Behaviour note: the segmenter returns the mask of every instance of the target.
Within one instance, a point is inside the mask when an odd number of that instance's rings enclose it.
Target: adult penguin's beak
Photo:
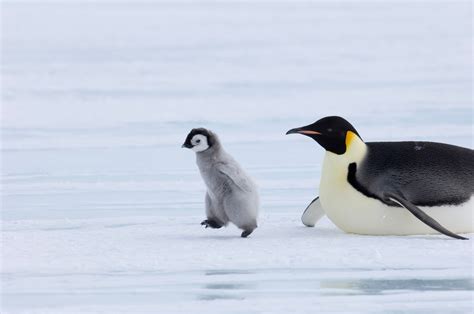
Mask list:
[[[301,134],[310,136],[313,135],[321,135],[321,133],[319,132],[305,129],[305,127],[299,127],[301,128],[296,128],[289,130],[286,134],[286,135],[293,134]]]

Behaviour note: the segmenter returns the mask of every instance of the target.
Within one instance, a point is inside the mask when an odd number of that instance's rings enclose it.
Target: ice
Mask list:
[[[248,239],[239,238],[240,233],[234,226],[223,230],[203,230],[199,224],[202,215],[161,216],[124,218],[21,220],[3,222],[3,267],[4,309],[12,313],[125,312],[220,312],[224,306],[231,313],[257,312],[342,311],[359,312],[401,311],[414,312],[467,312],[471,309],[474,284],[470,270],[472,266],[472,244],[467,241],[453,241],[442,236],[378,237],[347,235],[338,230],[326,219],[316,230],[303,227],[294,213],[266,214],[260,228]]]
[[[432,140],[473,148],[472,65],[472,4],[468,1],[397,2],[393,1],[282,1],[173,1],[121,2],[112,1],[2,2],[1,221],[1,313],[313,313],[317,312],[422,313],[468,313],[474,311],[473,241],[457,241],[441,236],[375,237],[345,234],[325,218],[316,228],[305,228],[299,220],[304,209],[317,194],[323,150],[308,138],[283,136],[288,129],[310,123],[326,115],[342,115],[354,124],[365,140]],[[247,239],[241,239],[239,229],[210,230],[202,228],[204,189],[192,152],[180,148],[191,127],[209,127],[219,134],[226,148],[259,183],[263,209],[258,229]]]

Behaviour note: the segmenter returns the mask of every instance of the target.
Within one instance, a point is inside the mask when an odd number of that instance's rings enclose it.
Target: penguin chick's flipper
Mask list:
[[[205,226],[205,228],[209,228],[208,227],[215,229],[218,229],[222,227],[222,225],[215,221],[210,219],[208,219],[201,222],[201,225]]]
[[[303,214],[301,218],[302,223],[306,226],[309,227],[314,227],[317,222],[325,215],[324,208],[323,210],[322,206],[318,196],[308,205]]]
[[[242,190],[244,191],[248,191],[252,189],[252,187],[248,185],[248,182],[243,175],[241,169],[232,164],[226,163],[220,163],[216,165],[216,167],[219,173],[223,175],[237,187]]]
[[[428,215],[416,206],[401,196],[394,193],[387,192],[383,194],[385,197],[403,207],[409,211],[417,218],[422,222],[437,231],[447,236],[458,239],[464,240],[468,240],[468,238],[463,237],[456,234],[450,231],[445,228],[434,219]]]

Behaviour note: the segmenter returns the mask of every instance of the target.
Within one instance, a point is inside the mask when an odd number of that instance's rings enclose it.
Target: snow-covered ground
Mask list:
[[[365,140],[435,140],[473,148],[472,67],[472,4],[468,1],[337,1],[284,1],[241,2],[215,1],[82,2],[78,1],[46,2],[1,1],[2,14],[1,217],[1,313],[302,313],[340,312],[437,313],[469,313],[474,311],[473,241],[455,241],[442,236],[373,237],[344,234],[326,219],[314,229],[303,227],[299,219],[304,208],[317,194],[323,150],[304,137],[284,137],[285,131],[331,114],[341,114],[353,122]],[[249,239],[241,239],[235,226],[222,230],[202,230],[204,188],[191,152],[180,148],[189,129],[202,125],[219,132],[225,146],[256,179],[261,189],[262,211],[260,227]]]

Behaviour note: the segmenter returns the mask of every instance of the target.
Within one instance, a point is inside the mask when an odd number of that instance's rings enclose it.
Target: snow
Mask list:
[[[473,148],[472,69],[472,6],[469,1],[397,2],[372,1],[243,2],[217,1],[79,2],[23,2],[3,1],[2,8],[1,223],[1,313],[275,313],[308,312],[467,313],[474,311],[473,241],[457,241],[441,236],[377,237],[344,234],[325,218],[316,228],[305,228],[299,220],[304,208],[317,194],[323,150],[307,138],[283,136],[288,129],[308,124],[325,115],[341,114],[352,122],[365,140],[432,140]],[[191,127],[206,126],[218,133],[227,149],[259,183],[263,210],[258,230],[246,240],[235,227],[215,231],[202,228],[204,187],[191,152],[180,147]]]
[[[229,308],[229,312],[242,313],[248,310],[275,312],[286,312],[290,309],[312,311],[318,309],[345,310],[348,302],[352,304],[352,310],[378,311],[382,309],[435,311],[441,309],[467,312],[471,307],[473,282],[469,274],[472,264],[471,243],[464,241],[452,241],[440,236],[387,237],[381,238],[343,234],[327,221],[315,229],[303,228],[295,215],[281,214],[266,214],[260,227],[250,239],[239,239],[240,232],[233,226],[223,230],[203,230],[199,224],[201,216],[168,217],[164,216],[121,218],[32,221],[27,220],[3,223],[4,258],[3,266],[6,309],[36,313],[62,313],[70,311],[144,312],[148,311],[171,312],[179,311],[190,312],[218,311],[223,307]]]

